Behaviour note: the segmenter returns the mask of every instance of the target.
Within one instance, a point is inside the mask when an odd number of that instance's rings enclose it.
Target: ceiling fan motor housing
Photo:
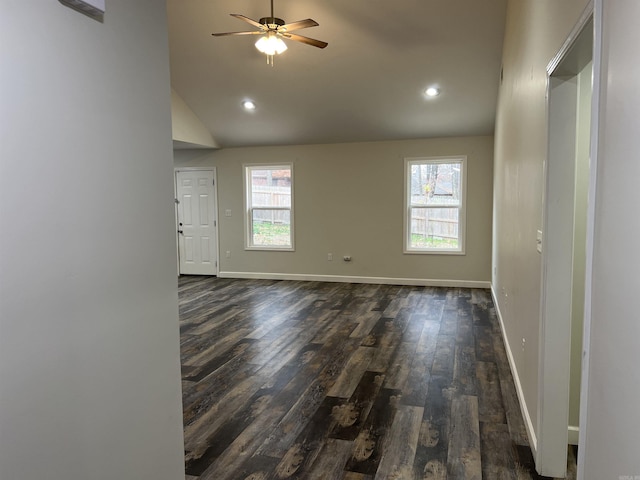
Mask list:
[[[284,21],[280,18],[274,17],[263,17],[259,20],[262,25],[266,25],[267,27],[276,29],[281,26],[284,25]]]
[[[260,25],[261,24],[267,26],[271,28],[276,28],[280,26],[285,25],[285,21],[282,19],[275,17],[264,17],[259,20]]]

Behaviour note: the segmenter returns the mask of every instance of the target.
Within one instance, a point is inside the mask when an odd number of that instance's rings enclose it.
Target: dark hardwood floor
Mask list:
[[[489,290],[306,282],[237,280],[208,277],[181,277],[179,283],[186,479],[215,480],[320,479],[334,480],[407,479],[537,479],[520,410]]]

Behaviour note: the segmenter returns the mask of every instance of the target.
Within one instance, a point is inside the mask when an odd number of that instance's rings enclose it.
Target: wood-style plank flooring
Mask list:
[[[214,277],[180,277],[179,284],[186,479],[217,480],[318,479],[334,480],[413,479],[537,479],[513,382],[489,290],[307,282],[218,279]]]

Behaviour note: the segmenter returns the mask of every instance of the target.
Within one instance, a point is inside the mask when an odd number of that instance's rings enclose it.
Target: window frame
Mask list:
[[[262,164],[252,163],[243,164],[244,206],[244,210],[245,250],[262,251],[295,251],[294,218],[294,165],[290,162],[281,162],[277,163]],[[290,207],[252,207],[252,193],[251,176],[250,172],[253,170],[283,170],[287,168],[290,172],[291,184],[291,196]],[[254,210],[274,210],[289,211],[290,227],[290,245],[253,245],[253,224],[252,222]]]
[[[467,188],[467,157],[463,155],[456,156],[422,157],[406,157],[404,160],[404,190],[403,253],[408,254],[466,255],[466,210]],[[417,164],[454,164],[459,163],[461,167],[460,176],[460,199],[458,207],[444,204],[440,205],[411,205],[411,166]],[[431,208],[435,209],[450,208],[458,208],[458,248],[411,247],[411,217],[413,208]]]

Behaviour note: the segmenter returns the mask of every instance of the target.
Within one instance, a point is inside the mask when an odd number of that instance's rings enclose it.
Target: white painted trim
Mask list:
[[[582,12],[578,20],[560,48],[559,50],[547,66],[547,75],[550,77],[562,61],[572,48],[579,35],[581,34],[584,28],[590,20],[593,14],[594,8],[593,0],[590,0]]]
[[[580,427],[568,425],[568,441],[569,445],[578,445],[579,443],[579,428]]]
[[[295,251],[295,213],[294,209],[295,195],[294,161],[289,162],[267,163],[242,163],[243,177],[243,208],[244,230],[244,250],[267,251],[274,252],[272,251],[291,252]],[[250,178],[247,174],[247,170],[255,167],[259,167],[270,170],[280,168],[284,169],[289,168],[291,177],[291,197],[290,201],[291,205],[288,209],[282,208],[275,208],[279,210],[289,210],[290,214],[291,246],[280,246],[252,245],[251,238],[251,219],[249,215],[249,191],[251,193]]]
[[[218,191],[218,184],[217,171],[216,167],[211,167],[213,171],[213,180],[214,182],[213,189],[215,205],[214,212],[213,211],[215,226],[216,250],[215,270],[217,275],[219,271],[220,267],[220,229],[219,214]]]
[[[593,15],[593,2],[589,1],[561,48],[547,66],[546,118],[547,126],[547,156],[544,167],[543,208],[543,221],[544,243],[542,259],[538,392],[538,446],[535,460],[537,473],[553,477],[564,477],[566,471],[568,434],[570,358],[570,328],[571,306],[563,295],[562,290],[572,278],[572,267],[565,262],[567,252],[572,252],[573,245],[568,245],[566,238],[566,220],[574,215],[574,199],[571,208],[562,195],[573,195],[570,190],[573,186],[561,187],[558,183],[564,180],[565,185],[571,179],[575,180],[575,163],[563,161],[570,155],[575,158],[575,137],[562,137],[557,130],[557,122],[568,122],[556,118],[558,112],[575,117],[569,120],[571,125],[577,120],[577,112],[568,109],[568,102],[574,107],[574,96],[577,105],[577,93],[572,91],[575,74],[568,81],[558,82],[557,71],[573,50]]]
[[[605,89],[606,79],[601,79],[602,71],[603,13],[603,0],[592,1],[594,27],[593,36],[593,66],[592,87],[590,165],[588,197],[585,284],[585,296],[583,330],[583,344],[581,374],[580,414],[579,423],[580,427],[578,444],[582,446],[578,449],[577,468],[577,480],[585,480],[585,456],[588,427],[588,402],[591,334],[591,300],[593,288],[593,257],[595,237],[596,206],[599,138],[601,90]]]
[[[491,287],[491,292],[496,313],[499,322],[507,356],[514,381],[521,411],[525,424],[530,445],[534,459],[537,454],[537,439],[531,417],[529,413],[521,383],[512,352],[499,306],[496,293],[492,284]]]
[[[486,281],[459,280],[437,279],[424,279],[381,277],[350,276],[330,275],[278,273],[254,272],[219,272],[218,277],[223,278],[258,279],[275,280],[309,281],[326,282],[349,283],[379,284],[388,285],[424,286],[443,287],[472,288],[490,288],[490,282]]]
[[[404,180],[403,178],[404,194],[403,235],[404,235],[403,254],[450,255],[466,255],[467,183],[467,155],[457,155],[455,156],[419,157],[404,157]],[[409,165],[416,162],[445,163],[459,162],[462,164],[461,173],[461,200],[459,210],[459,220],[458,224],[460,245],[458,249],[415,249],[409,248],[410,228],[411,223],[410,216],[410,172]]]
[[[177,195],[177,172],[174,167],[173,179],[174,197],[174,211],[175,231],[176,265],[176,274],[179,278],[180,274],[180,266],[179,243],[178,233],[179,227],[179,220],[178,216],[179,212],[178,210]]]

